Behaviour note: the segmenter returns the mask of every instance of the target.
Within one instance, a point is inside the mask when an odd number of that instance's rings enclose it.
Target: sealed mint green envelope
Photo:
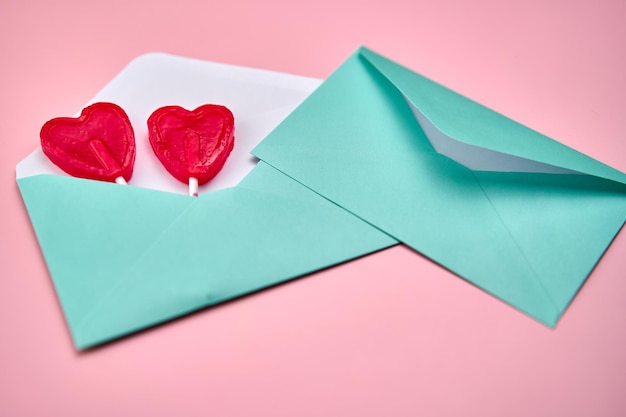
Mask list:
[[[80,349],[103,343],[204,307],[217,304],[395,244],[395,240],[265,164],[254,160],[248,152],[320,83],[316,80],[259,70],[198,61],[161,54],[149,54],[133,62],[96,96],[94,101],[114,101],[126,110],[134,126],[138,151],[135,172],[128,186],[74,178],[64,175],[37,150],[18,165],[16,171],[18,184],[76,347]],[[145,121],[151,112],[162,105],[177,104],[190,108],[207,102],[227,105],[235,115],[235,148],[224,168],[213,181],[202,187],[198,198],[187,196],[186,185],[175,181],[160,165],[149,147]]]
[[[547,325],[554,326],[626,220],[626,175],[492,111],[365,48],[361,48],[276,128],[252,153],[292,178],[455,273]]]

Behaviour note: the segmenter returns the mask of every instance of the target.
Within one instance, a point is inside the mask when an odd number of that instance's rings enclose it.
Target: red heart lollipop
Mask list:
[[[154,111],[148,119],[149,140],[156,155],[169,173],[181,182],[190,184],[190,195],[197,195],[197,185],[206,183],[214,177],[222,168],[234,145],[234,117],[230,110],[222,105],[207,104],[190,111],[178,106],[165,106]]]
[[[101,102],[93,104],[83,109],[79,118],[62,117],[50,120],[43,125],[40,134],[42,150],[51,161],[72,176],[90,179],[124,183],[131,178],[132,174],[136,151],[134,133],[128,117],[122,108],[112,103]]]

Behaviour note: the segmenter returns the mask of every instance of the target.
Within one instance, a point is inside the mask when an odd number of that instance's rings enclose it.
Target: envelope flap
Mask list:
[[[360,48],[359,55],[386,77],[403,95],[412,108],[420,124],[427,134],[429,129],[445,142],[442,146],[457,147],[456,155],[463,156],[473,155],[482,160],[496,161],[497,169],[487,168],[487,170],[565,173],[582,173],[626,184],[626,174],[608,166],[520,124],[408,69],[366,48]],[[515,168],[516,164],[524,168],[519,169]]]
[[[340,68],[254,150],[255,155],[336,204],[385,232],[450,270],[551,326],[557,321],[559,308],[555,306],[536,275],[502,223],[470,170],[444,156],[434,152],[398,90],[379,72],[354,55]]]

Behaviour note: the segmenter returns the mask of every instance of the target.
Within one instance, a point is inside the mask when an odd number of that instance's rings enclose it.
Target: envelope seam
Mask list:
[[[511,232],[502,218],[502,217],[473,171],[468,168],[476,182],[494,210],[500,221],[524,260],[528,266],[535,280],[538,284],[552,306],[557,316],[560,314],[560,310],[549,293],[522,249],[514,238]],[[395,90],[401,94],[407,106],[413,114],[414,119],[419,127],[425,134],[424,129],[416,116],[413,112],[412,106],[417,107],[392,80],[389,79],[383,71],[382,71],[365,56],[360,55],[365,59],[366,63],[375,69],[379,73],[386,78]],[[446,133],[433,122],[433,125],[437,130],[446,134]],[[434,151],[438,153],[433,147]]]
[[[193,207],[197,200],[195,200],[178,214],[172,221],[163,231],[159,237],[152,242],[135,261],[125,274],[121,276],[113,287],[95,303],[91,310],[83,318],[77,326],[76,335],[80,334],[86,325],[90,322],[92,318],[100,309],[102,305],[103,305],[112,298],[114,294],[118,292],[120,288],[129,283],[130,279],[127,279],[135,269],[137,265],[143,261],[147,255],[156,245],[160,243],[174,225],[178,223],[179,219],[189,211]]]
[[[311,192],[327,201],[329,203],[337,207],[362,221],[363,222],[376,229],[380,232],[386,235],[398,243],[402,243],[396,238],[387,232],[383,230],[369,221],[358,215],[352,211],[340,205],[334,201],[313,189],[302,182],[296,178],[291,176],[268,161],[262,159],[262,161],[284,175],[287,176],[297,183]],[[264,192],[279,195],[268,191],[255,190],[258,192]],[[240,187],[242,188],[246,188],[253,191],[254,189],[247,187]]]
[[[517,241],[514,237],[506,223],[503,219],[500,213],[484,188],[482,184],[474,172],[470,170],[472,175],[491,206],[494,210],[504,228],[519,251],[524,260],[527,264],[535,280],[539,285],[554,309],[557,317],[563,312],[556,304],[550,293],[545,286],[523,250],[519,245]]]

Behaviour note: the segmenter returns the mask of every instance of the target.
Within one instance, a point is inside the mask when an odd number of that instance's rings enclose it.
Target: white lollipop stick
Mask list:
[[[189,180],[189,195],[191,196],[198,197],[198,179],[194,177],[190,177]]]
[[[120,176],[116,178],[115,181],[117,184],[126,185],[127,185],[127,183],[125,179],[121,176]]]

